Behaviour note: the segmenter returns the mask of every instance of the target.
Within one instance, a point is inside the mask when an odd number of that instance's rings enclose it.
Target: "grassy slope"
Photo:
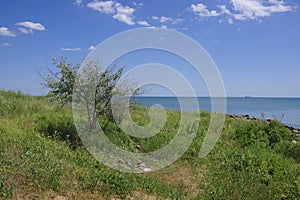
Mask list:
[[[300,141],[288,130],[281,124],[275,121],[268,124],[257,121],[248,121],[241,119],[226,119],[225,127],[221,138],[211,153],[203,159],[198,159],[198,154],[211,114],[204,112],[200,112],[198,134],[190,148],[180,159],[171,165],[159,171],[143,174],[133,174],[120,172],[106,167],[94,159],[80,144],[72,120],[71,110],[49,104],[45,98],[32,97],[16,93],[0,91],[0,198],[27,199],[94,199],[127,198],[131,197],[137,199],[232,199],[296,199],[300,197]],[[164,145],[173,138],[176,133],[180,117],[178,112],[168,111],[168,122],[157,136],[147,139],[140,139],[131,137],[119,130],[117,126],[110,122],[99,122],[105,125],[105,131],[108,137],[120,147],[134,152],[138,151],[143,152],[151,151]],[[132,111],[135,121],[141,125],[149,123],[147,108],[133,107]],[[290,142],[295,138],[299,143],[295,145]],[[137,144],[142,148],[136,149]]]

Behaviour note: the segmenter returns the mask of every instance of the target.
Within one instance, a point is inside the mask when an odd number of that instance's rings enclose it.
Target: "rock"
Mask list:
[[[270,119],[265,120],[270,123],[272,120]]]
[[[250,116],[246,114],[247,115],[242,115],[242,118],[245,118],[250,119]]]
[[[56,200],[67,200],[68,198],[60,195],[58,196],[57,196],[53,199]]]
[[[133,163],[129,161],[127,164],[127,165],[131,170],[133,167]]]
[[[140,150],[142,148],[140,147],[142,146],[138,145],[137,144],[136,149]]]
[[[286,125],[285,127],[292,131],[294,130],[294,128]]]
[[[145,172],[149,172],[153,170],[150,168],[144,168],[143,171]]]
[[[139,160],[137,164],[137,169],[141,172],[148,172],[152,171],[152,169],[145,166],[147,165],[141,160]]]
[[[297,137],[300,137],[300,134],[296,134]]]
[[[293,132],[297,134],[298,132],[299,134],[299,130],[295,129],[293,129]]]
[[[295,144],[293,145],[297,144],[297,141],[295,140],[290,141],[293,143],[291,144]]]
[[[236,119],[234,118],[238,118],[239,117],[233,114],[229,114],[228,116],[231,118]]]
[[[132,163],[133,162],[128,161],[130,162],[122,160],[121,159],[117,161],[118,165],[118,167],[120,167],[128,169],[132,169],[134,167]]]
[[[138,168],[142,169],[146,168],[146,164],[141,160],[139,160],[137,166],[138,164]]]

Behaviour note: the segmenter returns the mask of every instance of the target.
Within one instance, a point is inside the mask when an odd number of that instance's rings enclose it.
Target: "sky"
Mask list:
[[[289,97],[300,97],[299,83],[300,67],[300,24],[299,1],[293,0],[182,0],[153,0],[149,1],[141,0],[131,1],[119,0],[111,1],[89,0],[1,0],[0,5],[0,89],[19,91],[33,95],[46,95],[48,90],[41,86],[42,79],[38,73],[47,74],[47,67],[53,68],[51,59],[61,56],[66,56],[71,63],[80,63],[99,43],[116,34],[130,29],[146,27],[176,30],[194,39],[204,48],[214,61],[222,76],[227,96]],[[131,67],[135,65],[150,62],[165,62],[182,72],[196,89],[199,96],[207,96],[204,83],[193,78],[193,68],[184,62],[158,51],[145,51],[117,60],[118,64]]]

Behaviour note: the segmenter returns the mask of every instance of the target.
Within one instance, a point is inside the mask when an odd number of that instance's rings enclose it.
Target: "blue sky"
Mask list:
[[[46,73],[46,66],[51,67],[51,58],[63,55],[72,63],[80,63],[96,45],[113,35],[126,30],[142,27],[154,27],[174,29],[191,37],[202,45],[210,55],[217,65],[222,76],[228,96],[265,96],[288,97],[300,97],[299,83],[300,67],[300,25],[299,2],[294,0],[183,0],[122,1],[124,0],[109,1],[81,0],[28,0],[24,1],[14,0],[1,0],[0,7],[0,89],[20,91],[34,95],[46,94],[47,90],[40,86],[41,79],[36,70]],[[150,62],[152,57],[159,58],[158,52],[145,52],[150,54],[144,61]],[[194,79],[188,75],[193,71],[188,67],[181,67],[186,74],[188,79]],[[135,62],[129,62],[130,55],[123,63],[117,62],[126,66]],[[207,95],[204,93],[199,92],[199,95]],[[193,82],[196,88],[198,83]]]

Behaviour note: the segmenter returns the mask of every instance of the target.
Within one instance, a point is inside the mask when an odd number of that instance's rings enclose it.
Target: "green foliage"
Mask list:
[[[0,175],[0,197],[6,197],[11,198],[13,196],[14,192],[14,188],[15,186],[13,185],[9,187],[10,186],[7,186],[3,178]]]
[[[244,147],[252,144],[259,143],[269,145],[269,142],[267,134],[264,129],[264,127],[261,123],[253,122],[247,122],[249,123],[244,123],[238,126],[236,129],[234,138],[238,140],[240,145]]]
[[[74,148],[81,146],[81,141],[77,133],[77,131],[71,115],[71,113],[50,113],[52,114],[44,115],[39,115],[35,116],[34,123],[35,121],[35,129],[47,137],[52,137],[58,140],[67,142],[68,143]]]
[[[120,79],[124,69],[124,67],[117,69],[114,67],[109,67],[104,69],[97,63],[90,61],[85,62],[85,65],[78,74],[79,64],[71,65],[64,56],[59,59],[53,59],[53,65],[56,67],[55,72],[48,68],[49,74],[44,78],[45,83],[42,85],[50,89],[49,97],[63,104],[70,104],[73,98],[73,103],[77,103],[85,105],[85,109],[92,115],[87,117],[93,127],[99,117],[111,120],[113,119],[111,108],[111,100],[114,95],[136,94],[140,93],[138,89],[134,87],[134,84],[130,84],[129,81],[123,81],[122,84],[117,84]],[[90,102],[90,97],[91,93],[94,94],[95,102]],[[96,91],[92,91],[94,87]]]
[[[239,119],[227,119],[222,135],[213,150],[203,160],[197,157],[210,120],[210,114],[206,112],[199,112],[199,126],[196,137],[187,152],[171,166],[162,170],[148,174],[131,174],[110,169],[97,161],[82,147],[74,126],[71,110],[54,102],[49,102],[43,97],[32,97],[18,93],[0,91],[0,197],[9,198],[32,199],[44,199],[40,194],[46,194],[50,191],[71,198],[86,199],[85,194],[89,193],[95,195],[90,199],[113,198],[127,199],[141,193],[136,199],[144,199],[149,195],[159,199],[297,199],[300,195],[300,169],[299,164],[300,152],[299,139],[279,122],[264,123],[259,121],[250,121]],[[148,138],[137,138],[129,135],[121,130],[116,123],[106,119],[99,119],[99,124],[108,138],[115,144],[125,150],[137,153],[154,151],[168,144],[177,133],[181,118],[179,113],[175,111],[167,111],[167,122],[156,135]],[[149,108],[137,106],[131,106],[130,110],[133,120],[141,126],[150,124]],[[298,144],[293,144],[291,140],[296,140]],[[190,191],[194,187],[195,192]]]
[[[5,179],[2,176],[2,174],[0,174],[0,197],[12,197],[14,193],[14,189],[15,185],[8,186],[6,182],[5,183]],[[4,150],[0,142],[0,173],[4,166],[4,163],[2,161],[4,160],[3,153],[4,155]]]
[[[269,142],[270,142],[270,145],[273,146],[281,141],[286,140],[290,140],[292,139],[292,135],[290,132],[284,125],[277,121],[273,120],[269,123],[270,124],[265,125],[265,132],[267,133]]]
[[[245,123],[240,123],[236,129],[233,137],[236,141],[237,144],[244,148],[248,146],[255,146],[261,148],[267,148],[275,150],[276,152],[284,154],[286,156],[294,158],[295,160],[299,162],[300,158],[299,143],[295,144],[290,143],[292,140],[297,139],[295,135],[290,132],[284,125],[277,121],[274,120],[269,123],[265,123],[257,121],[253,121]]]
[[[294,159],[298,162],[300,162],[300,143],[298,142],[297,144],[293,144],[289,141],[288,140],[284,140],[282,141],[281,141],[274,146],[274,150],[279,153],[281,153],[286,156],[290,157]]]
[[[118,126],[118,125],[113,122],[108,121],[101,127],[103,127],[103,131],[106,135],[110,141],[111,141],[116,145],[125,150],[130,151],[134,151],[136,145],[130,136],[122,131]]]
[[[70,135],[78,137],[74,127],[71,113],[69,109],[60,107],[48,102],[45,98],[35,98],[24,95],[12,95],[15,93],[1,91],[1,99],[5,99],[6,103],[17,104],[19,107],[19,113],[13,113],[1,104],[1,109],[6,113],[5,117],[0,117],[0,197],[14,197],[14,191],[23,192],[16,194],[21,198],[36,198],[37,194],[44,193],[50,190],[63,194],[71,190],[75,191],[79,190],[83,192],[99,192],[104,196],[115,196],[123,198],[127,197],[137,191],[145,193],[155,193],[163,198],[169,198],[177,196],[184,196],[184,192],[176,190],[169,186],[156,180],[138,175],[121,172],[109,169],[101,164],[96,160],[83,148],[77,146],[77,148],[69,148],[69,143],[73,145]],[[116,124],[105,120],[101,122],[107,136],[116,144],[129,150],[134,150],[135,145],[128,135],[120,131]],[[40,109],[36,110],[32,109],[36,105],[40,105]]]
[[[299,179],[300,169],[290,159],[286,159],[283,155],[272,152],[272,150],[265,149],[252,146],[248,148],[237,152],[233,149],[225,145],[221,148],[228,148],[224,155],[217,154],[213,155],[214,159],[219,161],[217,165],[212,166],[215,170],[210,174],[211,184],[205,189],[208,191],[206,197],[209,199],[225,199],[229,197],[233,199],[298,199],[300,192],[300,184]]]
[[[44,86],[50,89],[49,96],[49,97],[54,99],[63,104],[70,102],[72,100],[73,88],[77,72],[79,68],[78,64],[73,65],[69,63],[67,63],[67,59],[64,57],[59,58],[61,59],[52,59],[53,64],[56,68],[56,71],[51,71],[53,70],[48,69],[49,73],[46,77],[43,77],[45,82],[43,85]]]

